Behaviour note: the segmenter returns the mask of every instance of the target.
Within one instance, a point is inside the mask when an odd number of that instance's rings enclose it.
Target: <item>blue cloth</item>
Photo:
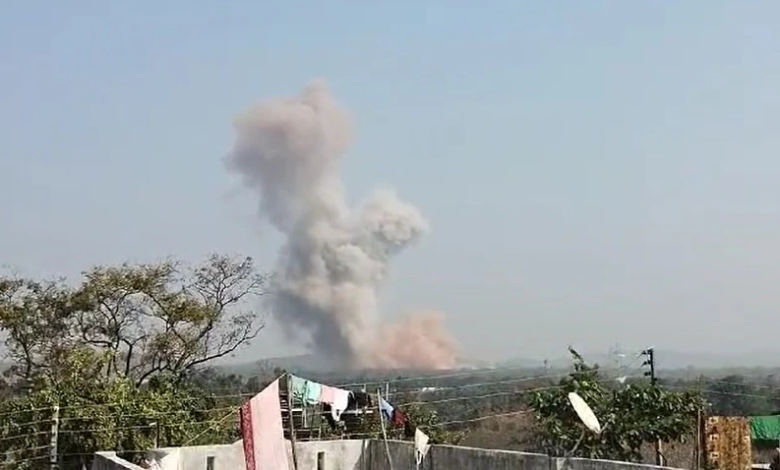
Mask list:
[[[394,409],[385,399],[380,397],[380,409],[384,418],[389,421],[392,421],[393,417]]]
[[[293,401],[301,404],[314,405],[320,402],[321,392],[322,387],[319,383],[311,381],[292,375],[290,375],[290,382]]]
[[[316,382],[311,381],[307,381],[305,393],[304,397],[306,404],[310,405],[314,405],[320,403],[322,385]]]
[[[302,403],[304,402],[306,394],[307,382],[306,380],[290,374],[290,390],[292,397],[295,402]]]

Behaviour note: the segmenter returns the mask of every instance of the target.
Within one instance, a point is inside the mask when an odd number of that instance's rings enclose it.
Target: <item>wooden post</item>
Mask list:
[[[293,400],[292,381],[290,376],[288,373],[286,379],[287,389],[288,415],[288,423],[291,445],[294,470],[298,470],[298,463],[296,445],[296,441],[294,425]]]
[[[320,451],[317,455],[317,470],[325,470],[325,452]]]
[[[702,431],[703,423],[701,406],[697,406],[696,438],[696,454],[695,469],[700,470],[703,466],[703,435]],[[700,374],[698,382],[698,388],[699,398],[701,398],[702,392],[702,386],[703,376]]]
[[[384,420],[382,413],[381,406],[381,401],[382,401],[380,389],[377,389],[376,395],[377,397],[377,410],[379,414],[379,418],[381,426],[382,433],[385,446],[386,454],[389,465],[390,470],[393,470],[393,464],[389,448]]]
[[[50,470],[56,470],[58,467],[58,439],[59,417],[59,405],[55,405],[53,409],[53,413],[51,430],[50,443],[50,447],[49,464]]]

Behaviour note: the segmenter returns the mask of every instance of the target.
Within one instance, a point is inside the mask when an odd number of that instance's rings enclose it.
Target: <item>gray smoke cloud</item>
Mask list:
[[[442,369],[456,366],[456,345],[443,326],[443,317],[438,311],[409,312],[400,322],[389,324],[382,322],[378,314],[378,291],[387,274],[389,260],[416,240],[429,228],[418,208],[401,200],[390,189],[376,190],[357,210],[348,206],[340,169],[341,160],[353,139],[349,114],[335,100],[324,81],[318,80],[309,84],[299,96],[268,101],[253,107],[235,119],[236,142],[225,161],[227,168],[240,176],[244,185],[258,194],[260,202],[260,215],[285,236],[285,244],[280,253],[272,312],[288,336],[296,340],[308,339],[312,351],[353,367],[408,367]]]

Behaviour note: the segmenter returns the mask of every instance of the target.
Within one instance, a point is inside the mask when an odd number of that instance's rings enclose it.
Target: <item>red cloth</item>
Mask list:
[[[406,415],[398,408],[396,407],[394,410],[392,424],[395,427],[403,427],[406,423],[408,419]]]

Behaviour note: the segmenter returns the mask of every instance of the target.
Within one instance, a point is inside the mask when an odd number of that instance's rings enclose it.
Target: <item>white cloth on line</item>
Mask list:
[[[333,402],[331,405],[331,413],[334,420],[338,421],[342,413],[346,410],[348,406],[349,398],[351,392],[346,390],[340,389],[335,389]]]
[[[415,454],[416,464],[419,469],[419,465],[420,466],[430,447],[429,441],[429,437],[425,434],[419,429],[415,429]]]

